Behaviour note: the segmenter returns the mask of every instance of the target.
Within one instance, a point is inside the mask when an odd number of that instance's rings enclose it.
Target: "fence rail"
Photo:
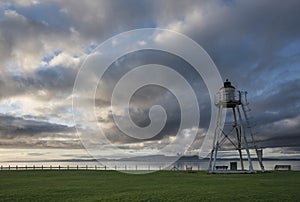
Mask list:
[[[162,170],[162,166],[158,166],[152,167],[149,165],[140,166],[136,165],[132,165],[128,166],[129,165],[119,166],[105,166],[107,165],[101,166],[97,165],[93,166],[89,165],[83,166],[82,165],[72,166],[66,165],[68,166],[60,166],[62,165],[55,166],[49,165],[51,166],[43,166],[45,165],[38,166],[32,165],[34,166],[26,166],[28,165],[22,166],[15,165],[11,166],[12,165],[5,166],[1,165],[0,167],[0,171],[5,170],[121,170],[135,171],[150,170],[148,171],[157,170]],[[163,169],[166,170],[200,170],[200,166],[196,167],[189,166],[181,167],[172,166],[168,168]]]
[[[34,166],[36,165],[30,166],[12,166],[8,165],[10,166],[2,166],[1,165],[0,170],[85,170],[108,170],[108,167],[106,166],[96,166],[98,165],[92,166],[87,166],[89,165],[83,166],[59,166],[61,165],[55,166],[42,166],[44,165],[38,166]]]

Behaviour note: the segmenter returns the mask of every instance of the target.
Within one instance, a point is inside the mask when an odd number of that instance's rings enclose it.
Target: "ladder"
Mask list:
[[[254,133],[252,128],[256,125],[251,121],[250,120],[251,114],[251,110],[249,106],[249,103],[247,99],[247,91],[240,91],[240,94],[245,96],[242,97],[245,99],[241,99],[241,104],[243,112],[246,122],[246,126],[250,134],[253,145],[258,159],[259,164],[261,168],[262,172],[264,172],[264,166],[262,162],[262,155],[261,150],[259,150],[254,139]]]

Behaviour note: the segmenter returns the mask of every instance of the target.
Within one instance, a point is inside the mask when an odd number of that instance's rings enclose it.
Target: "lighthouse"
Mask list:
[[[247,92],[238,90],[234,87],[228,79],[227,79],[215,97],[215,105],[218,109],[217,122],[214,134],[208,169],[209,173],[254,173],[253,163],[250,152],[250,146],[255,150],[261,170],[264,171],[264,167],[262,161],[262,150],[258,148],[256,142],[254,141],[252,127],[249,117],[250,108],[247,98]],[[239,161],[239,170],[236,162],[231,162],[230,166],[230,170],[227,170],[227,166],[220,166],[219,162],[223,159],[218,154],[223,150],[234,150],[237,152]],[[246,169],[244,160],[248,161],[248,166]],[[225,123],[222,128],[222,120],[225,119]]]

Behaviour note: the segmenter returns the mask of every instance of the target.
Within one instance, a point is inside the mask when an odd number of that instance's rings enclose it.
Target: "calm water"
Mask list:
[[[18,166],[18,168],[27,166],[28,167],[34,167],[40,169],[42,165],[44,168],[52,166],[52,168],[56,168],[56,170],[59,166],[63,169],[66,169],[68,165],[72,169],[79,167],[79,169],[86,169],[86,165],[90,169],[95,169],[95,166],[97,166],[97,169],[103,169],[104,171],[106,165],[106,169],[111,170],[151,170],[170,169],[174,168],[181,170],[185,170],[186,166],[192,166],[194,170],[207,170],[208,166],[208,161],[180,161],[170,165],[165,162],[150,162],[152,163],[147,162],[129,161],[109,161],[100,163],[96,161],[84,161],[70,162],[72,161],[65,162],[61,162],[57,161],[53,162],[44,162],[40,161],[30,162],[31,161],[23,162],[0,162],[0,166],[7,167],[9,166],[14,167]],[[264,163],[265,170],[274,170],[274,166],[278,164],[283,165],[291,165],[292,170],[300,170],[300,161],[276,160],[262,162]],[[226,165],[229,169],[230,161],[222,160],[223,161],[218,161],[217,165]],[[260,169],[258,162],[254,160],[253,165],[256,170]],[[248,168],[248,162],[244,161],[245,168]],[[238,169],[240,169],[239,161],[238,163]]]

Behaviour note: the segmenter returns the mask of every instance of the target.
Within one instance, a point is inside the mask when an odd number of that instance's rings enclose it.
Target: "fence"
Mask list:
[[[13,166],[2,166],[1,164],[0,170],[106,170],[109,168],[106,166],[96,166],[98,165],[92,166],[87,166],[89,165],[83,166],[59,166],[61,165],[55,166],[42,166],[44,165],[38,166],[34,166],[36,165],[30,166],[17,166],[19,165]]]
[[[47,166],[42,165],[40,166],[34,166],[36,165],[30,166],[26,166],[28,165],[22,166],[17,166],[19,165],[12,166],[10,165],[6,166],[2,166],[1,164],[0,170],[51,170],[118,170],[122,171],[126,170],[131,171],[137,170],[135,171],[141,170],[139,171],[146,170],[150,171],[157,170],[200,170],[200,166],[196,167],[189,166],[181,167],[177,167],[173,165],[167,168],[162,168],[162,166],[151,167],[150,165],[142,166],[134,165],[136,166],[130,165],[131,166],[126,165],[122,166],[105,166],[107,165],[101,166],[97,165],[93,166],[88,165],[84,166],[78,166],[80,165],[74,166],[68,166],[70,165],[64,166],[59,165],[57,166],[51,166],[53,165]]]

